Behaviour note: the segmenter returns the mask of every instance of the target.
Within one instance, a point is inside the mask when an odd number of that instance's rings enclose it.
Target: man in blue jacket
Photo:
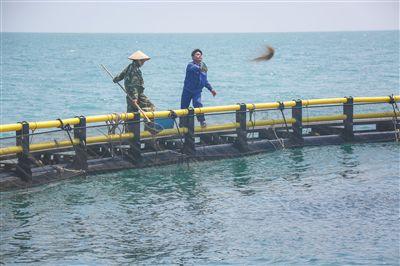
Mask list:
[[[205,86],[212,94],[215,97],[217,93],[216,92],[208,81],[207,78],[207,68],[206,64],[202,60],[202,51],[199,49],[195,49],[191,54],[193,61],[188,64],[186,69],[186,73],[182,95],[181,100],[181,109],[185,109],[189,107],[191,100],[194,108],[203,107],[201,100],[201,96],[202,90]],[[206,127],[205,119],[204,115],[198,115],[197,119],[200,123],[201,127]]]

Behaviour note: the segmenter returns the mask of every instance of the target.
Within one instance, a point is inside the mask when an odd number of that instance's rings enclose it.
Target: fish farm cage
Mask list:
[[[79,116],[72,118],[33,122],[24,121],[17,123],[0,125],[0,191],[29,187],[73,177],[120,170],[237,157],[288,148],[308,146],[335,145],[346,143],[355,143],[400,141],[399,120],[400,111],[397,104],[400,100],[400,95],[378,97],[351,97],[286,101],[253,104],[243,103],[231,105],[138,113],[117,113],[94,116]],[[196,115],[205,115],[207,119],[207,127],[197,126]]]

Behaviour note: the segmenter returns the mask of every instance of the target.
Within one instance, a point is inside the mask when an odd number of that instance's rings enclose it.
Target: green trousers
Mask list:
[[[139,93],[138,96],[138,104],[140,108],[144,111],[148,111],[150,112],[155,111],[155,107],[154,105],[148,98],[145,94],[141,93]],[[127,103],[127,112],[129,113],[133,112],[137,112],[139,111],[137,107],[133,104],[129,97],[126,97]]]

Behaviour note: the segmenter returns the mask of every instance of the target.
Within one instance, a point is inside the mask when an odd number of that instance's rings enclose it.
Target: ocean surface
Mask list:
[[[243,158],[124,171],[69,180],[24,190],[1,193],[0,263],[10,264],[63,265],[167,264],[198,265],[400,265],[400,174],[399,143],[376,143],[288,149]],[[77,115],[95,115],[125,112],[125,96],[98,65],[104,64],[116,75],[129,63],[127,57],[136,50],[141,50],[153,58],[142,67],[147,95],[160,110],[178,109],[186,65],[194,48],[202,48],[209,70],[208,79],[218,93],[214,99],[205,89],[202,102],[207,106],[349,96],[384,96],[399,93],[399,31],[370,32],[221,34],[61,34],[1,33],[1,124],[23,121],[39,121],[73,117]],[[274,46],[276,53],[271,61],[256,63],[251,60],[264,52],[266,45]],[[390,105],[361,106],[358,110],[392,111]],[[210,123],[233,120],[233,116],[220,118],[208,116]],[[259,117],[279,115],[259,113]],[[332,112],[307,110],[311,112]]]

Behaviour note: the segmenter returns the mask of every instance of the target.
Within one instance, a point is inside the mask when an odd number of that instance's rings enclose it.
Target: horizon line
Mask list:
[[[0,31],[0,33],[21,33],[50,34],[48,33],[57,34],[62,34],[60,33],[69,34],[250,34],[269,33],[273,34],[274,33],[323,33],[346,32],[367,32],[374,31],[372,32],[380,31],[378,32],[385,31],[400,31],[400,29],[363,29],[361,30],[322,30],[300,31],[265,31],[243,32],[231,32],[227,31],[215,32],[185,32],[187,31],[181,32],[99,32],[79,32],[47,31]]]

